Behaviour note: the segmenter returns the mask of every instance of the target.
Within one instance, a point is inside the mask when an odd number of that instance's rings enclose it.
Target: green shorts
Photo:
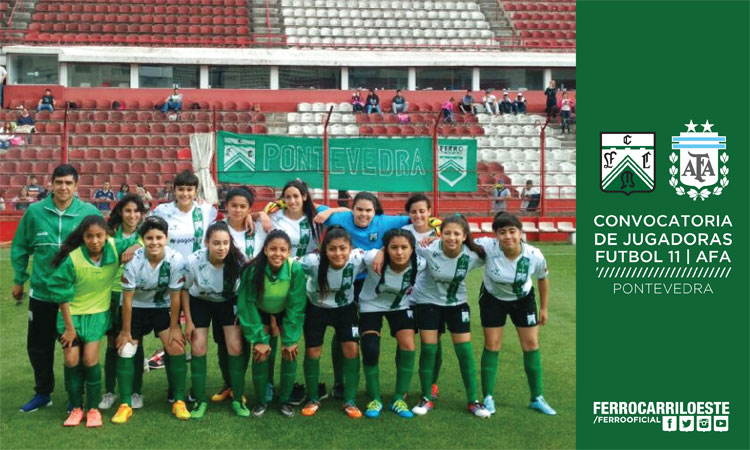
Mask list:
[[[100,313],[79,315],[73,315],[72,320],[74,328],[78,336],[78,339],[84,343],[96,342],[102,339],[110,325],[110,314],[108,310]],[[64,320],[60,311],[57,318],[57,329],[59,334],[63,333],[65,329]]]

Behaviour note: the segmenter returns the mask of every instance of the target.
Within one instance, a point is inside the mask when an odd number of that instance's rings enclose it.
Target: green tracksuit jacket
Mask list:
[[[69,234],[77,227],[84,218],[90,215],[101,215],[100,211],[93,205],[76,198],[65,211],[59,212],[53,202],[53,196],[51,195],[43,200],[29,206],[22,218],[12,242],[11,251],[11,258],[14,271],[14,284],[23,285],[30,277],[27,267],[30,255],[34,254],[29,296],[38,300],[51,302],[55,299],[46,286],[53,271],[51,264],[52,260]]]

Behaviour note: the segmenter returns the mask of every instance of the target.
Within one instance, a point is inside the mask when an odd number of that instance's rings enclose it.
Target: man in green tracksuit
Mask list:
[[[52,272],[51,262],[63,242],[85,217],[91,215],[102,215],[96,207],[75,197],[77,187],[78,173],[71,165],[64,164],[55,168],[52,175],[53,193],[42,201],[32,204],[24,213],[13,240],[11,250],[11,257],[14,274],[12,294],[17,301],[23,298],[24,284],[30,277],[27,348],[28,355],[34,372],[36,393],[32,399],[21,407],[21,411],[30,412],[42,407],[51,405],[50,395],[54,387],[54,355],[57,332],[56,324],[58,309],[58,305],[47,287],[47,282]],[[34,254],[31,278],[27,269],[29,257]]]

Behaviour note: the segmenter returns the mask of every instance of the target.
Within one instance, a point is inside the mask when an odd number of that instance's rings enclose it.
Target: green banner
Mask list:
[[[410,192],[431,191],[433,187],[433,153],[432,140],[428,138],[337,138],[329,140],[329,185],[331,189],[367,190],[383,192]],[[217,171],[220,182],[244,183],[280,187],[291,179],[299,178],[305,181],[313,188],[323,188],[323,140],[319,138],[308,138],[260,135],[244,135],[221,131],[218,135]],[[440,139],[438,145],[439,190],[443,192],[474,192],[477,188],[476,161],[476,141],[472,139]]]

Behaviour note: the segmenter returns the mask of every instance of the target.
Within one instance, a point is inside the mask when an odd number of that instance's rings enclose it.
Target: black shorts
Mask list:
[[[258,309],[258,312],[261,319],[262,324],[269,327],[269,331],[270,333],[271,321],[271,317],[275,318],[276,326],[282,330],[283,320],[286,314],[286,310],[279,313],[273,314],[268,313]]]
[[[387,319],[391,336],[395,337],[397,332],[406,329],[415,330],[416,325],[413,309],[402,309],[402,310],[382,312],[368,312],[360,313],[360,333],[363,334],[368,331],[376,331],[380,334],[382,326],[382,320],[384,316]]]
[[[169,329],[170,325],[170,308],[141,308],[133,307],[131,317],[131,335],[134,340],[141,340],[144,336],[153,331],[156,338],[161,331]]]
[[[214,329],[215,332],[217,327],[229,326],[237,324],[235,311],[236,301],[236,296],[232,300],[221,302],[215,302],[200,299],[191,295],[190,297],[190,309],[192,321],[196,328],[208,328],[212,321],[215,324]],[[221,334],[224,334],[222,329]]]
[[[105,334],[109,337],[114,337],[116,338],[121,330],[121,312],[120,301],[122,297],[122,292],[118,292],[112,291],[111,295],[110,304],[110,327]]]
[[[366,278],[361,278],[363,279],[356,279],[354,282],[354,303],[358,305],[359,303],[359,297],[363,287]]]
[[[479,302],[481,323],[484,328],[502,327],[506,324],[507,316],[510,315],[512,323],[517,327],[530,327],[537,326],[538,318],[537,306],[535,300],[535,295],[533,287],[525,297],[512,301],[504,301],[496,298],[486,291],[483,284],[480,290],[480,297]]]
[[[334,328],[336,337],[339,342],[358,342],[359,338],[359,324],[357,312],[357,306],[353,303],[343,307],[335,308],[322,308],[314,305],[308,301],[306,308],[306,313],[303,328],[306,348],[318,347],[323,344],[326,329],[329,325]]]
[[[468,303],[452,306],[443,306],[427,303],[429,304],[417,304],[415,307],[417,328],[421,330],[436,330],[440,332],[444,332],[446,326],[451,333],[466,333],[470,332],[470,308]]]

